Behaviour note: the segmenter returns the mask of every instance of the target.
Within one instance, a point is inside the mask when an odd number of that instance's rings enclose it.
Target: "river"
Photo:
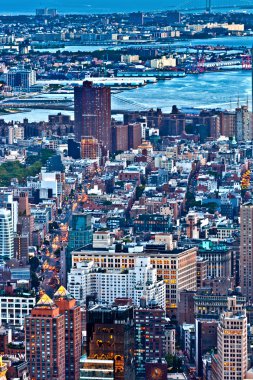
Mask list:
[[[53,48],[33,49],[36,51],[43,52],[56,53],[57,51],[64,52],[64,51],[75,52],[81,51],[82,52],[93,52],[97,50],[107,50],[105,49],[113,50],[117,50],[123,47],[144,47],[148,48],[155,47],[166,48],[171,47],[171,48],[179,46],[187,46],[192,47],[200,45],[211,46],[216,46],[239,47],[244,46],[248,48],[251,48],[253,44],[253,36],[245,36],[241,37],[233,36],[228,37],[223,37],[204,39],[175,40],[175,41],[171,43],[167,43],[155,44],[154,43],[138,45],[129,44],[127,43],[123,45],[96,45],[98,46],[90,45],[79,45],[67,46],[60,48]]]
[[[248,97],[249,101],[249,107],[251,110],[251,78],[250,71],[244,71],[228,71],[211,73],[207,73],[196,75],[189,75],[184,78],[177,78],[166,81],[160,81],[154,84],[149,84],[145,86],[131,90],[124,91],[118,94],[112,95],[112,110],[140,110],[160,107],[164,111],[168,112],[174,104],[181,108],[187,108],[191,107],[200,108],[211,108],[234,109],[237,105],[238,97],[240,104],[246,104]],[[72,111],[62,111],[33,109],[29,112],[25,112],[2,116],[6,121],[21,121],[26,117],[30,121],[47,121],[49,115],[60,112],[74,116]],[[43,96],[47,98],[50,97],[54,98],[67,97],[73,98],[73,94],[49,95]]]

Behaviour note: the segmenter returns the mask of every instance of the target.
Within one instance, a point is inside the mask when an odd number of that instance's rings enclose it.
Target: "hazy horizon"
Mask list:
[[[20,0],[8,0],[10,1],[1,4],[0,9],[0,14],[27,14],[25,13],[34,14],[36,8],[56,8],[61,13],[96,13],[127,12],[140,10],[144,11],[157,10],[163,10],[174,7],[174,8],[178,7],[182,9],[187,8],[191,8],[193,3],[197,6],[205,7],[206,0],[181,0],[177,1],[173,0],[160,0],[159,7],[156,2],[149,0],[143,0],[129,1],[122,3],[117,0],[110,0],[106,1],[100,0],[71,0],[73,1],[47,0],[43,1],[39,0],[23,0],[21,3]],[[249,0],[242,0],[238,1],[233,1],[233,4],[245,4],[249,3]],[[220,5],[221,0],[213,0],[213,4]],[[226,6],[232,2],[228,0],[223,0]]]

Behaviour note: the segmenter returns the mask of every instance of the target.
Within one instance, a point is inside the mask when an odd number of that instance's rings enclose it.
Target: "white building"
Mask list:
[[[134,268],[121,271],[119,270],[107,271],[104,269],[95,267],[94,262],[87,262],[77,263],[76,268],[72,268],[68,276],[68,291],[78,300],[85,301],[87,295],[96,293],[99,301],[104,303],[111,304],[115,301],[116,298],[130,298],[133,300],[134,304],[139,306],[140,298],[145,295],[148,303],[151,299],[155,299],[161,307],[165,309],[166,303],[166,288],[163,280],[157,281],[157,271],[150,263],[150,257],[138,257]]]
[[[14,256],[14,235],[13,228],[11,211],[8,210],[4,208],[1,208],[0,211],[0,264],[1,264],[13,258]]]
[[[45,172],[46,171],[41,171],[41,189],[52,190],[52,193],[54,197],[57,197],[58,193],[58,183],[55,172],[51,173]]]
[[[24,140],[24,127],[16,125],[12,126],[9,126],[8,133],[8,143],[11,145],[16,143],[20,140]]]
[[[0,325],[7,325],[24,326],[24,318],[31,313],[31,309],[32,310],[36,303],[36,296],[31,296],[28,292],[27,294],[11,296],[8,295],[0,296]]]
[[[151,68],[156,69],[163,69],[165,67],[176,67],[176,65],[177,63],[175,58],[171,57],[166,57],[164,56],[159,59],[154,59],[150,61]]]
[[[13,193],[9,191],[4,191],[0,193],[0,208],[4,208],[10,211],[11,213],[12,222],[13,228],[14,233],[17,232],[18,214],[18,202],[13,200]]]

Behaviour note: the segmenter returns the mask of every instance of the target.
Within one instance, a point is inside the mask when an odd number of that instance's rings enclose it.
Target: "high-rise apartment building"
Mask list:
[[[143,132],[142,123],[131,123],[127,125],[121,124],[116,124],[112,126],[112,151],[114,152],[121,151],[125,151],[129,149],[137,149],[138,147],[142,142],[142,134]]]
[[[11,145],[18,142],[18,140],[23,140],[24,138],[24,127],[16,125],[12,125],[14,126],[9,126],[8,131],[8,143]]]
[[[147,306],[144,298],[142,301],[142,305],[134,310],[135,336],[135,358],[136,378],[140,380],[142,379],[146,379],[145,374],[145,364],[149,362],[161,360],[165,354],[165,336],[164,332],[165,328],[165,310],[159,307],[155,301],[151,301]]]
[[[246,203],[241,206],[240,213],[240,282],[242,293],[246,297],[248,301],[253,301],[253,203]]]
[[[221,316],[217,331],[217,341],[218,369],[218,380],[244,380],[247,372],[247,322],[247,318],[245,309],[237,308],[236,305],[235,300],[231,300],[233,304],[229,305],[228,311],[224,312]]]
[[[81,330],[81,308],[77,305],[76,301],[64,287],[60,285],[60,287],[54,295],[53,299],[61,314],[65,315],[65,380],[79,380],[80,363],[81,351],[81,339],[82,335]]]
[[[247,106],[243,106],[241,107],[236,109],[236,140],[239,141],[245,141],[252,140],[253,136],[252,122],[250,113]]]
[[[18,68],[14,68],[8,71],[5,75],[5,79],[8,86],[10,86],[16,90],[22,90],[29,91],[30,87],[36,83],[36,71],[27,69],[25,69],[22,67]]]
[[[12,220],[12,216],[10,211],[4,208],[1,208],[0,211],[0,264],[2,264],[7,261],[13,258],[14,256],[14,237]]]
[[[104,147],[105,151],[111,150],[111,90],[107,87],[95,86],[91,81],[85,81],[81,87],[75,87],[74,91],[75,113],[75,134],[78,141],[81,141],[83,136],[91,136],[97,139],[100,144]]]
[[[10,191],[2,191],[4,192],[0,192],[0,208],[4,208],[10,211],[11,213],[13,229],[14,233],[17,231],[18,215],[18,203],[13,197],[13,193]]]
[[[65,323],[65,315],[60,313],[59,307],[45,294],[41,298],[33,309],[30,316],[26,317],[25,322],[26,352],[26,356],[29,366],[31,380],[65,380],[65,336],[66,332]]]
[[[97,139],[91,136],[85,136],[81,138],[81,142],[80,146],[81,152],[81,158],[86,159],[92,159],[97,160],[100,158],[101,154],[100,150],[100,145]]]
[[[128,125],[119,124],[118,126],[117,124],[112,126],[112,151],[115,152],[120,151],[124,151],[128,150]]]
[[[221,135],[223,136],[230,137],[234,137],[236,134],[236,115],[234,111],[223,111],[225,112],[221,112],[220,117],[221,131]]]

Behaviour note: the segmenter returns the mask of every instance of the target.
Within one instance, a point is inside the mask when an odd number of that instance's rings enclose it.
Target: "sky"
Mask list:
[[[169,7],[176,7],[179,3],[181,8],[187,8],[192,7],[193,4],[198,4],[205,5],[205,0],[159,0],[159,2],[155,2],[154,0],[127,0],[122,2],[119,0],[21,0],[7,0],[9,1],[0,0],[0,14],[7,13],[9,14],[14,13],[34,13],[35,9],[47,7],[56,8],[61,13],[67,12],[72,13],[76,12],[79,13],[89,13],[118,12],[126,12],[138,10],[144,10],[142,11],[153,10],[166,9]],[[249,2],[252,0],[211,0],[215,3],[219,4],[223,1],[226,4],[243,2],[244,4]]]

